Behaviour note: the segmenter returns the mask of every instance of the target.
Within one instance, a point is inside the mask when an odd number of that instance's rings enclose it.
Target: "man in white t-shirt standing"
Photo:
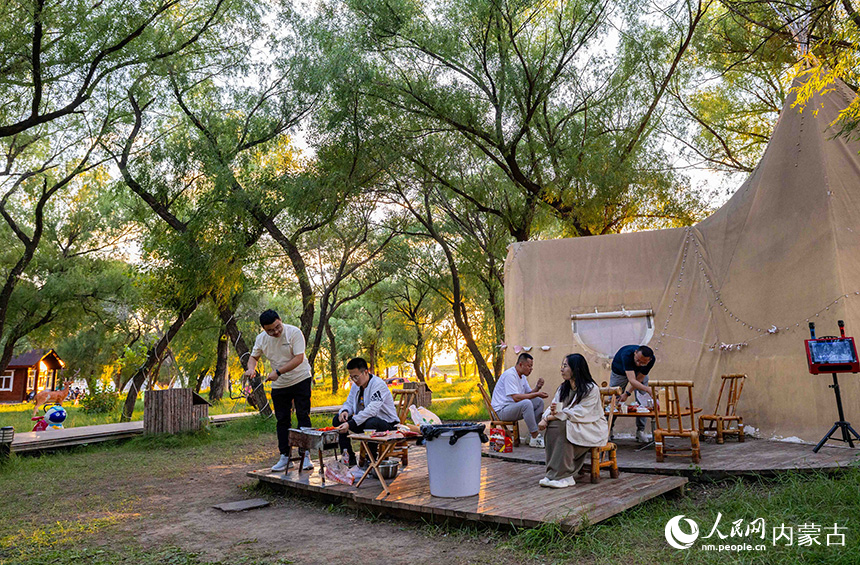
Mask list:
[[[496,383],[490,403],[500,419],[506,421],[516,421],[523,419],[528,427],[531,437],[529,446],[539,448],[545,448],[543,439],[538,432],[538,423],[542,418],[544,407],[543,399],[548,397],[548,393],[540,391],[545,381],[539,377],[533,390],[526,379],[531,374],[533,367],[533,357],[527,353],[520,353],[516,365],[503,372]]]
[[[266,380],[272,382],[271,398],[277,422],[276,426],[280,456],[279,461],[272,467],[272,471],[284,471],[291,466],[289,459],[291,451],[289,443],[289,430],[292,426],[292,406],[295,402],[298,427],[311,427],[310,413],[311,401],[311,368],[305,356],[305,339],[300,329],[294,326],[282,323],[278,314],[274,310],[268,309],[261,314],[259,320],[264,331],[258,335],[249,358],[245,375],[249,378],[253,377],[261,355],[265,355],[271,366],[271,371]],[[313,469],[309,452],[305,451],[303,455],[302,469]]]

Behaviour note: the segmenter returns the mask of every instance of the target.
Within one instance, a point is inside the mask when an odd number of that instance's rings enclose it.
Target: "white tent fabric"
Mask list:
[[[657,362],[651,374],[660,378],[693,380],[695,402],[709,412],[714,408],[723,373],[745,373],[749,376],[738,411],[766,437],[796,437],[813,442],[821,438],[837,417],[830,375],[813,376],[808,373],[803,341],[808,338],[807,319],[816,322],[818,336],[838,334],[837,319],[846,321],[847,336],[860,330],[860,143],[836,137],[830,125],[856,94],[841,83],[802,109],[786,102],[765,153],[753,173],[726,204],[707,219],[689,228],[512,244],[507,257],[505,279],[507,364],[515,362],[514,346],[554,346],[548,351],[535,350],[535,377],[545,377],[549,392],[561,382],[558,370],[563,354],[577,351],[588,358],[595,381],[609,380],[609,360],[601,353],[610,339],[597,335],[593,344],[572,331],[572,315],[614,305],[611,309],[652,307],[655,327],[649,345],[656,350]],[[839,378],[847,420],[860,425],[860,374]],[[624,330],[641,333],[641,327]]]
[[[648,343],[653,335],[654,330],[653,313],[650,309],[646,310],[639,310],[601,311],[596,307],[594,312],[572,315],[572,330],[575,339],[580,346],[601,358],[611,359],[619,348],[630,343]]]

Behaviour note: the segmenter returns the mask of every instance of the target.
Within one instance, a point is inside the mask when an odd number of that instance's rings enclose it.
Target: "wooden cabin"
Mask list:
[[[62,387],[63,383],[59,373],[66,366],[54,350],[34,349],[12,359],[7,367],[0,375],[0,402],[23,402],[27,400],[31,392],[38,392],[44,390],[55,390]]]

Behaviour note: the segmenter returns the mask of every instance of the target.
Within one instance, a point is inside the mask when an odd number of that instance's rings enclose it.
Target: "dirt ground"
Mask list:
[[[259,559],[266,563],[335,564],[448,564],[452,563],[499,564],[527,562],[521,552],[499,547],[503,534],[490,530],[480,531],[433,527],[399,518],[375,517],[364,511],[329,506],[324,502],[307,500],[266,488],[255,489],[256,481],[245,476],[247,471],[264,465],[213,464],[197,470],[193,477],[164,481],[152,476],[136,488],[140,497],[135,505],[139,519],[128,522],[121,533],[115,531],[108,537],[131,535],[144,547],[174,546],[188,552],[200,552],[201,559],[230,563],[250,559]],[[227,513],[214,509],[211,505],[263,496],[272,502],[270,506],[245,512]]]

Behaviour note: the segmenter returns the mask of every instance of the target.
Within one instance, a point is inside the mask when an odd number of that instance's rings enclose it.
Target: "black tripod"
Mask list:
[[[852,428],[851,424],[845,421],[840,391],[836,373],[832,373],[833,384],[828,387],[834,389],[837,403],[839,420],[835,422],[831,429],[820,441],[813,450],[816,454],[829,438],[838,441],[847,442],[851,448],[854,448],[853,438],[860,440],[860,435]],[[842,434],[842,438],[835,437],[831,438],[837,429],[841,429]]]

